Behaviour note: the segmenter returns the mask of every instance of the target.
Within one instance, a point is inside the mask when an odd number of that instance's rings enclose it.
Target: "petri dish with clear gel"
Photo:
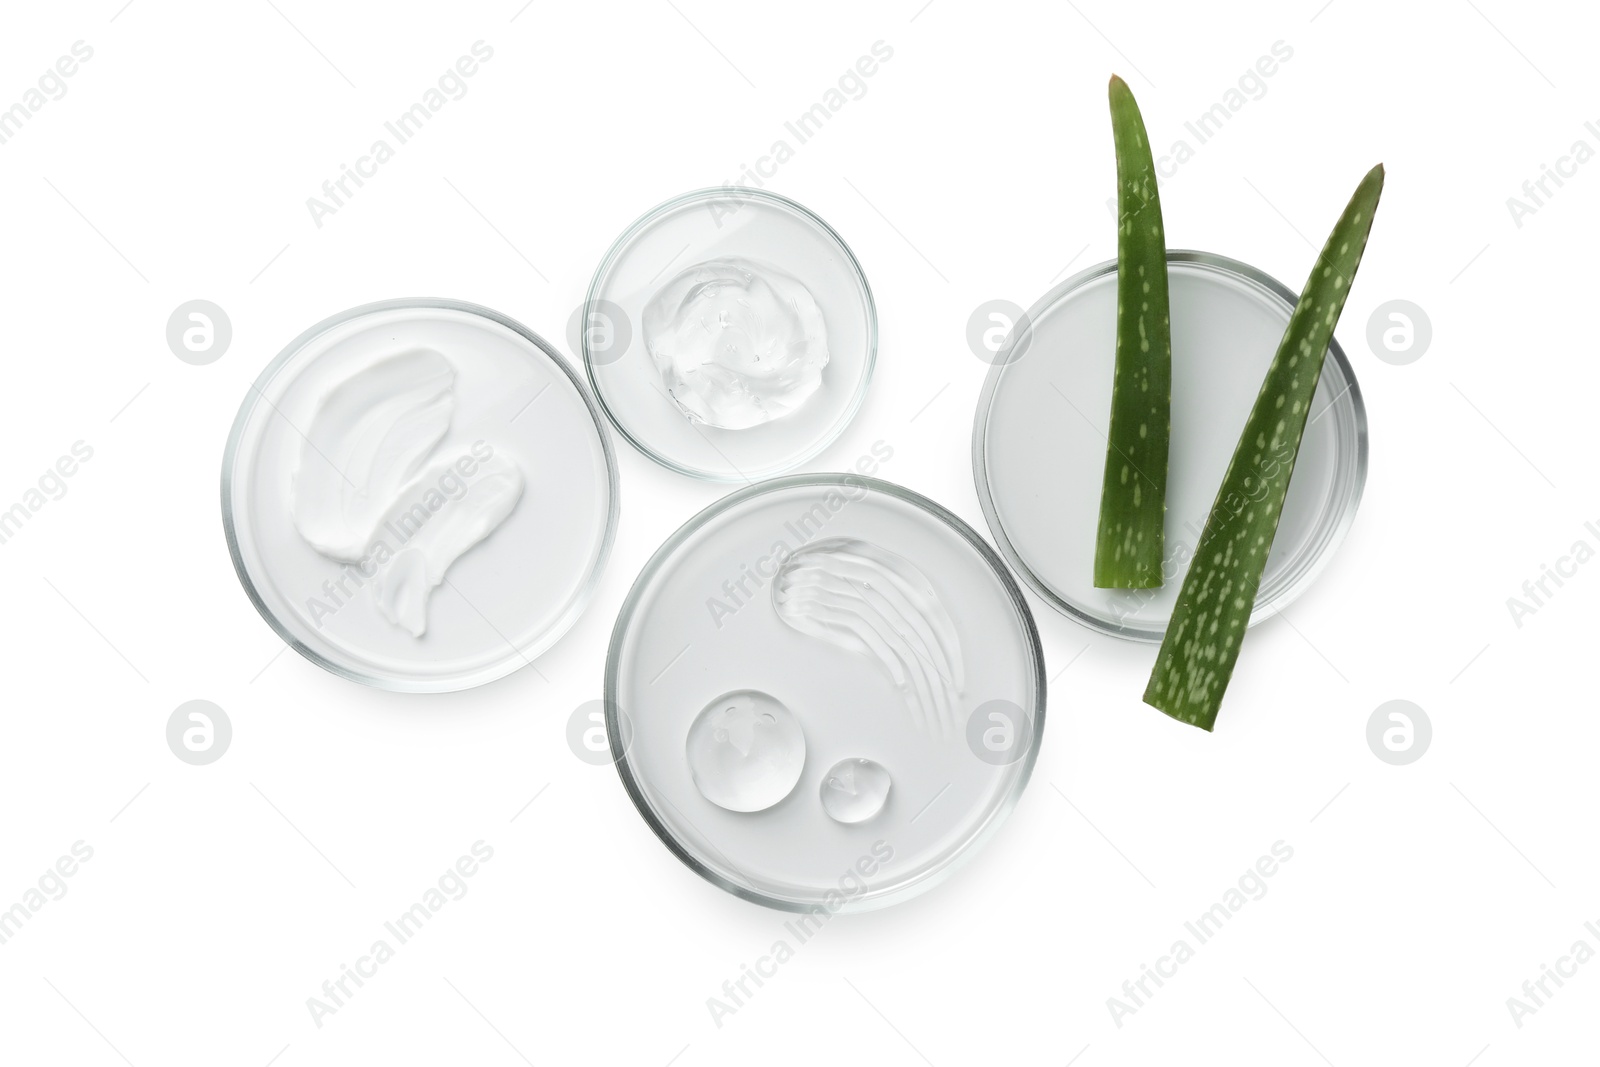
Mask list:
[[[619,614],[606,665],[605,700],[609,739],[622,781],[646,823],[685,865],[731,894],[772,907],[796,911],[870,910],[907,899],[935,885],[995,832],[1027,785],[1044,725],[1045,683],[1039,639],[1025,599],[999,557],[968,525],[932,501],[889,482],[847,474],[802,474],[764,481],[726,496],[689,521],[658,550],[640,574]]]
[[[1110,403],[1115,339],[1116,261],[1089,268],[1057,286],[1031,309],[998,350],[978,403],[973,440],[973,467],[980,503],[1002,553],[1029,586],[1060,612],[1103,634],[1156,643],[1162,639],[1191,557],[1245,422],[1296,303],[1295,293],[1250,265],[1209,253],[1173,250],[1168,254],[1172,341],[1172,393],[1164,585],[1150,590],[1102,590],[1093,585],[1093,563]],[[1335,340],[1328,353],[1250,624],[1281,611],[1306,589],[1327,562],[1353,522],[1365,480],[1368,452],[1365,410],[1352,368]]]
[[[574,328],[594,394],[618,431],[644,454],[674,471],[709,480],[747,482],[788,471],[818,454],[844,431],[863,403],[877,352],[876,308],[864,272],[844,240],[817,215],[792,200],[764,190],[724,187],[686,193],[651,210],[618,238],[599,265]]]
[[[227,444],[222,473],[222,517],[231,556],[246,593],[268,623],[296,652],[339,676],[397,692],[444,692],[479,686],[528,664],[569,629],[591,597],[612,542],[618,511],[617,469],[603,421],[581,380],[556,351],[524,326],[488,308],[452,300],[427,298],[376,302],[335,315],[299,335],[260,375],[241,405]]]

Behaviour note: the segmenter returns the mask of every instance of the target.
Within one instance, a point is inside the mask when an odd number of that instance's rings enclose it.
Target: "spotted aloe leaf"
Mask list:
[[[1094,561],[1094,585],[1103,588],[1152,588],[1161,586],[1170,423],[1171,351],[1166,245],[1154,163],[1142,117],[1132,92],[1121,78],[1111,77],[1109,95],[1118,174],[1117,328],[1111,411]]]
[[[1265,378],[1204,527],[1143,698],[1145,702],[1182,721],[1211,731],[1236,663],[1278,523],[1328,346],[1365,248],[1385,178],[1381,164],[1364,177],[1320,253]]]

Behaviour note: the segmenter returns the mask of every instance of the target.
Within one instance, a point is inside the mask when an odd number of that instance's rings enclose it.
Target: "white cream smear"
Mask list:
[[[825,320],[819,305],[801,281],[773,265],[738,257],[725,257],[694,264],[665,283],[646,304],[642,318],[643,341],[672,400],[690,421],[722,429],[746,429],[790,414],[817,392],[829,358]]]
[[[344,379],[323,397],[305,434],[299,464],[292,477],[291,509],[294,526],[310,546],[331,559],[356,565],[361,576],[372,579],[376,603],[386,619],[419,638],[426,632],[428,600],[454,562],[492,533],[518,505],[525,483],[520,469],[481,440],[459,454],[436,454],[455,412],[454,369],[442,353],[419,347],[390,356]]]
[[[772,586],[772,600],[779,618],[794,630],[875,660],[901,690],[919,728],[946,737],[960,726],[960,694],[965,685],[961,650],[955,625],[928,578],[907,559],[871,543],[854,538],[836,537],[814,541],[790,555],[782,564]]]

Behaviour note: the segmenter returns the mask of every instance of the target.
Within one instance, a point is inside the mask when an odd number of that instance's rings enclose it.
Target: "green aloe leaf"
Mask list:
[[[1166,245],[1154,163],[1142,117],[1132,92],[1121,78],[1112,76],[1109,93],[1118,175],[1117,329],[1111,412],[1094,562],[1094,585],[1103,588],[1152,588],[1161,586],[1170,423],[1171,349]]]
[[[1384,181],[1381,164],[1363,178],[1315,263],[1248,419],[1197,546],[1143,700],[1178,720],[1211,730],[1235,665],[1276,531],[1326,352],[1366,245]]]

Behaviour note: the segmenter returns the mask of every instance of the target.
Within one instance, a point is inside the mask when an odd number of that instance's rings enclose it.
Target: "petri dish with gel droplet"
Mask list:
[[[692,518],[657,551],[634,584],[617,620],[606,662],[605,701],[610,742],[621,779],[645,822],[686,866],[729,893],[775,908],[797,911],[867,910],[902,901],[935,885],[997,830],[1025,787],[1043,734],[1045,685],[1039,639],[1025,599],[999,557],[969,526],[934,502],[889,482],[848,474],[804,474],[771,479],[732,493]]]
[[[608,251],[597,270],[574,326],[589,380],[601,405],[620,433],[646,455],[672,470],[708,480],[748,482],[788,471],[821,452],[844,431],[863,403],[877,352],[876,310],[866,276],[845,241],[817,215],[792,200],[764,190],[724,187],[691,192],[658,206],[630,226]]]
[[[613,539],[618,509],[617,473],[606,429],[584,385],[555,350],[524,326],[488,308],[446,299],[410,299],[368,304],[329,318],[297,337],[261,374],[240,406],[223,459],[223,523],[233,563],[249,598],[273,629],[296,651],[335,674],[376,687],[406,692],[444,692],[485,684],[529,664],[575,622],[593,592]]]
[[[1111,398],[1116,326],[1116,262],[1107,261],[1067,279],[1038,302],[1002,343],[981,393],[974,426],[973,467],[980,503],[1001,552],[1027,584],[1058,611],[1099,632],[1137,641],[1161,642],[1204,522],[1296,303],[1296,294],[1254,267],[1210,253],[1174,250],[1168,253],[1172,343],[1172,400],[1163,587],[1118,591],[1093,586],[1093,563]],[[1366,476],[1368,445],[1365,409],[1353,370],[1335,339],[1329,348],[1250,624],[1254,625],[1290,605],[1325,567],[1354,520]]]

